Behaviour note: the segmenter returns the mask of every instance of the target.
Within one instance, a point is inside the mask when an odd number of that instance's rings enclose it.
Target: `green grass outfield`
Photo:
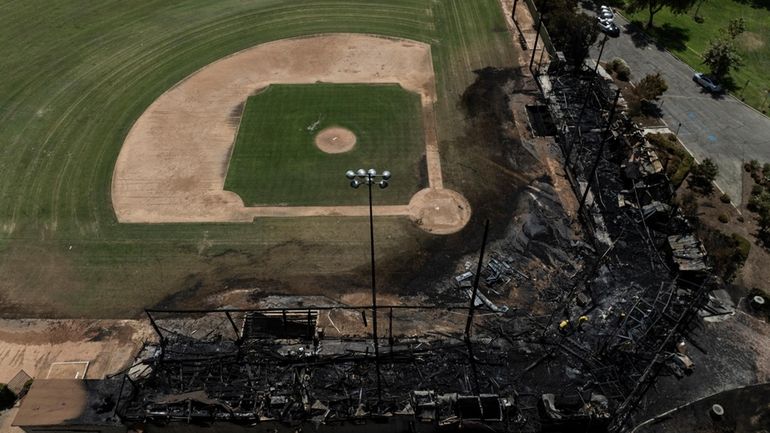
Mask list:
[[[669,50],[696,70],[708,71],[703,64],[701,55],[708,47],[709,41],[720,36],[720,29],[725,28],[731,19],[741,17],[746,21],[746,33],[738,37],[737,46],[745,64],[739,69],[731,73],[733,94],[755,108],[769,112],[767,103],[762,106],[765,94],[770,88],[770,11],[770,4],[765,7],[752,7],[750,2],[738,2],[734,0],[707,0],[701,5],[698,14],[704,18],[704,23],[697,23],[693,18],[695,8],[685,14],[675,15],[666,7],[654,16],[654,28],[648,31]],[[629,19],[646,23],[648,18],[648,13],[644,11],[629,15]]]
[[[130,317],[176,293],[202,295],[216,288],[232,287],[231,279],[283,282],[301,278],[301,287],[315,287],[315,281],[333,272],[347,276],[368,268],[367,218],[307,218],[298,223],[296,219],[262,218],[251,224],[118,224],[111,205],[110,188],[113,169],[123,141],[132,124],[159,95],[196,70],[220,58],[261,43],[284,38],[330,32],[354,32],[408,38],[431,44],[437,77],[437,116],[442,155],[463,154],[470,173],[475,168],[460,139],[466,124],[457,104],[462,93],[475,78],[473,70],[488,66],[515,66],[515,51],[497,0],[143,0],[135,1],[29,0],[0,2],[0,199],[0,315]],[[378,256],[386,264],[390,257],[414,258],[405,252],[423,248],[435,239],[419,231],[405,218],[381,218],[378,222]],[[447,186],[465,192],[484,179],[453,167],[453,160],[443,161]]]
[[[420,174],[421,157],[424,153],[421,104],[419,95],[407,91],[397,85],[333,84],[310,84],[306,85],[273,85],[247,100],[241,120],[224,188],[237,193],[247,206],[264,205],[311,206],[348,205],[363,205],[368,203],[366,194],[357,194],[350,190],[344,174],[348,169],[367,168],[371,165],[380,170],[389,169],[395,177],[389,188],[377,196],[376,204],[407,204],[414,193],[421,189]],[[351,130],[356,136],[356,145],[351,151],[338,154],[326,154],[315,146],[314,139],[318,132],[330,126],[339,126]]]

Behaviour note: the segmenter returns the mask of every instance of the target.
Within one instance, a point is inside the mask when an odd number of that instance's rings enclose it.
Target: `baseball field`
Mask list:
[[[477,79],[477,69],[516,67],[516,52],[498,0],[263,0],[99,2],[28,0],[0,5],[0,155],[0,316],[130,317],[146,306],[192,306],[224,290],[260,288],[263,292],[336,295],[365,287],[368,273],[368,220],[364,214],[365,192],[349,188],[343,174],[349,168],[390,169],[394,174],[390,189],[375,191],[381,289],[395,293],[413,293],[445,263],[468,251],[483,218],[506,216],[506,195],[521,186],[521,178],[499,169],[501,149],[490,149],[461,106],[462,96]],[[458,204],[470,218],[444,236],[420,226],[433,208]],[[446,190],[462,198],[440,196]]]

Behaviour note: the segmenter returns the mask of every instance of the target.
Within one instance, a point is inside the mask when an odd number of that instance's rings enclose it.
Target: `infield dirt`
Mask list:
[[[250,222],[255,217],[274,216],[337,215],[362,215],[367,210],[335,206],[318,206],[309,210],[280,206],[246,207],[238,195],[224,189],[227,168],[233,149],[241,107],[248,96],[271,84],[327,83],[398,83],[404,88],[420,95],[423,112],[426,161],[430,186],[439,189],[443,184],[433,105],[436,99],[435,79],[430,46],[419,42],[355,34],[330,34],[311,37],[280,40],[256,46],[214,62],[188,77],[158,98],[135,123],[125,141],[115,168],[112,187],[113,204],[119,222],[150,223],[175,222]],[[394,209],[375,209],[377,215],[394,215]]]

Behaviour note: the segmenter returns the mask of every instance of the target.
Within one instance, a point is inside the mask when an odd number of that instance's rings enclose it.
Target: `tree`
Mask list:
[[[703,63],[707,65],[712,75],[718,79],[722,79],[728,75],[730,70],[741,66],[742,60],[738,53],[732,40],[723,38],[711,40],[709,47],[702,55]]]
[[[642,79],[636,87],[635,91],[642,101],[656,101],[668,88],[667,83],[660,73],[656,73],[654,74],[649,74]]]
[[[666,82],[658,72],[654,74],[649,74],[642,79],[626,96],[626,102],[628,103],[629,113],[633,116],[637,116],[641,114],[652,116],[660,116],[660,111],[654,103],[668,88]]]
[[[724,29],[727,34],[731,40],[735,40],[739,35],[745,32],[746,26],[745,21],[742,17],[741,17],[730,20],[728,27]]]
[[[766,246],[770,246],[770,208],[765,206],[759,209],[758,227],[759,229],[758,237]]]
[[[707,158],[703,160],[703,162],[694,166],[691,170],[690,186],[698,189],[705,194],[710,194],[713,190],[713,183],[718,174],[718,167],[711,159]]]
[[[680,14],[685,12],[693,6],[697,0],[630,0],[628,7],[631,12],[647,9],[649,13],[649,18],[646,27],[650,29],[653,25],[653,16],[664,7],[668,7],[674,14]]]
[[[551,24],[550,28],[555,30],[551,33],[551,38],[553,43],[557,49],[563,52],[566,59],[569,64],[576,68],[580,68],[590,51],[590,47],[596,42],[598,35],[598,28],[594,19],[584,14],[575,12],[574,10],[563,9],[558,11],[553,12],[550,20]]]

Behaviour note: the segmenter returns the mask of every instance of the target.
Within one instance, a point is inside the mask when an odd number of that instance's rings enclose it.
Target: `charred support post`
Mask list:
[[[596,64],[593,72],[592,77],[595,77],[597,73],[600,62],[603,52],[605,45],[609,38],[609,36],[605,34],[604,38],[602,41],[599,54],[596,60]]]
[[[160,329],[157,325],[150,311],[145,309],[145,313],[146,313],[149,319],[151,325],[159,337],[162,345],[163,345],[165,339]]]
[[[512,21],[516,22],[516,16],[515,18],[516,13],[516,9],[518,1],[519,0],[514,0],[513,6],[512,8],[511,17]]]
[[[226,311],[225,314],[231,325],[235,333],[235,334],[236,339],[239,343],[241,339],[241,334],[236,324],[232,318],[230,312]]]
[[[590,173],[586,178],[586,189],[581,199],[578,214],[581,214],[584,207],[587,196],[591,186],[592,181],[602,157],[605,145],[609,138],[609,131],[613,121],[621,91],[618,89],[616,93],[607,123],[604,131],[602,137],[595,161]]]
[[[470,333],[473,321],[473,317],[475,312],[475,305],[482,266],[488,234],[489,225],[489,221],[487,218],[485,225],[479,259],[473,285],[472,295],[470,301],[470,305],[465,330],[465,338],[468,342],[470,338]]]
[[[538,19],[538,23],[536,31],[536,38],[532,49],[532,53],[529,65],[529,70],[534,75],[532,76],[537,75],[532,72],[532,67],[534,60],[540,35],[542,24],[543,15],[539,13]]]
[[[391,353],[392,355],[393,346],[394,342],[393,335],[393,308],[389,308],[389,344]]]

